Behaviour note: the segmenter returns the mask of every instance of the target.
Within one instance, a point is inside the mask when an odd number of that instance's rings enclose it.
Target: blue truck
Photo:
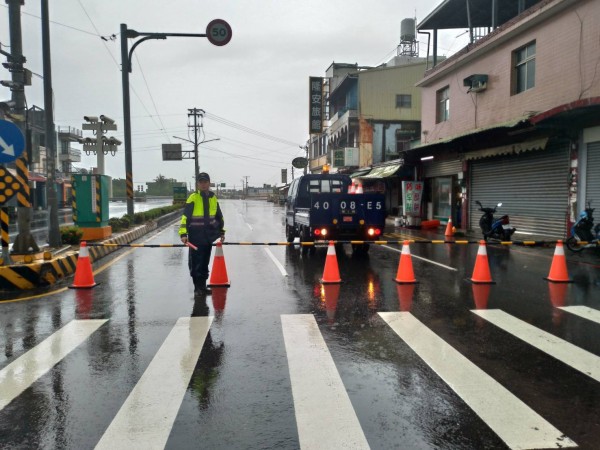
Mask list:
[[[353,181],[348,174],[334,174],[325,173],[304,175],[291,183],[286,200],[286,240],[291,243],[297,237],[302,242],[312,242],[320,240],[370,241],[379,240],[384,230],[386,213],[384,195],[379,193],[349,193]],[[369,249],[369,242],[352,243],[353,252],[367,253]],[[315,246],[302,246],[304,251]]]

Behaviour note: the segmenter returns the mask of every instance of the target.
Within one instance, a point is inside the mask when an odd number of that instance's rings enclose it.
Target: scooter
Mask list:
[[[595,209],[591,207],[591,201],[588,201],[588,207],[581,212],[579,218],[572,228],[571,231],[571,235],[567,238],[566,243],[567,248],[574,252],[579,252],[586,248],[599,247],[600,245],[600,224],[596,224],[594,228],[594,222],[593,213]],[[585,245],[581,243],[585,241]]]
[[[480,202],[476,201],[475,203],[479,206],[479,210],[483,212],[483,214],[479,222],[480,227],[485,241],[489,238],[496,239],[502,241],[510,241],[512,234],[516,231],[516,227],[510,227],[509,215],[504,215],[498,219],[494,219],[494,213],[496,213],[497,209],[502,206],[502,203],[498,203],[494,208],[484,208]]]

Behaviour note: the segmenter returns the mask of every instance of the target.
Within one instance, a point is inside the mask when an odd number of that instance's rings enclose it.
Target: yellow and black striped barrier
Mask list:
[[[400,240],[380,240],[376,241],[342,240],[335,240],[331,241],[327,240],[300,242],[223,242],[222,245],[239,246],[326,246],[331,242],[335,244],[343,244],[362,245],[366,244],[379,245],[401,245],[407,242],[411,244],[454,244],[459,245],[480,244],[481,240],[428,240],[420,239],[416,240],[406,239]],[[129,244],[107,243],[87,243],[87,247],[127,247],[150,248],[164,248],[187,247],[185,244]],[[558,241],[554,240],[549,241],[545,240],[537,241],[516,240],[514,241],[487,241],[488,244],[508,245],[541,246],[556,245]],[[588,243],[581,241],[579,245],[585,245]]]

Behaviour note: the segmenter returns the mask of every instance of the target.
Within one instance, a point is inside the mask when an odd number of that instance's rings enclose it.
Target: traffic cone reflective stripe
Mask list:
[[[325,265],[323,275],[321,281],[323,284],[330,283],[341,283],[341,279],[338,266],[335,248],[333,241],[329,241]]]
[[[406,284],[417,283],[417,281],[414,274],[411,255],[409,245],[409,241],[405,240],[403,244],[402,252],[400,258],[397,273],[395,280],[397,283]]]
[[[356,190],[356,187],[353,181],[349,186],[348,191],[349,194],[355,194]]]
[[[68,288],[85,289],[94,287],[99,283],[95,283],[91,263],[89,256],[89,249],[88,249],[85,241],[81,241],[80,249],[77,261],[75,275],[73,284]]]
[[[569,279],[567,268],[565,255],[562,240],[558,240],[556,246],[555,251],[550,270],[548,277],[545,277],[545,279],[552,282],[563,283],[568,283],[573,281]]]
[[[362,194],[364,193],[362,184],[363,183],[359,182],[355,192],[357,194]]]
[[[472,283],[489,284],[493,284],[490,271],[485,241],[481,240],[478,251],[475,265],[471,280]]]
[[[452,224],[452,220],[453,219],[449,218],[445,232],[445,236],[450,237],[454,235],[454,228]]]
[[[216,245],[216,249],[213,261],[213,266],[212,268],[208,286],[211,287],[229,287],[230,285],[224,258],[221,240]]]

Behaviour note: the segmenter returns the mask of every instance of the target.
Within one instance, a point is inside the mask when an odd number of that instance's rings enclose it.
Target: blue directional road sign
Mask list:
[[[0,120],[0,163],[10,162],[19,157],[25,148],[25,142],[23,134],[17,126],[11,122],[4,120]]]

